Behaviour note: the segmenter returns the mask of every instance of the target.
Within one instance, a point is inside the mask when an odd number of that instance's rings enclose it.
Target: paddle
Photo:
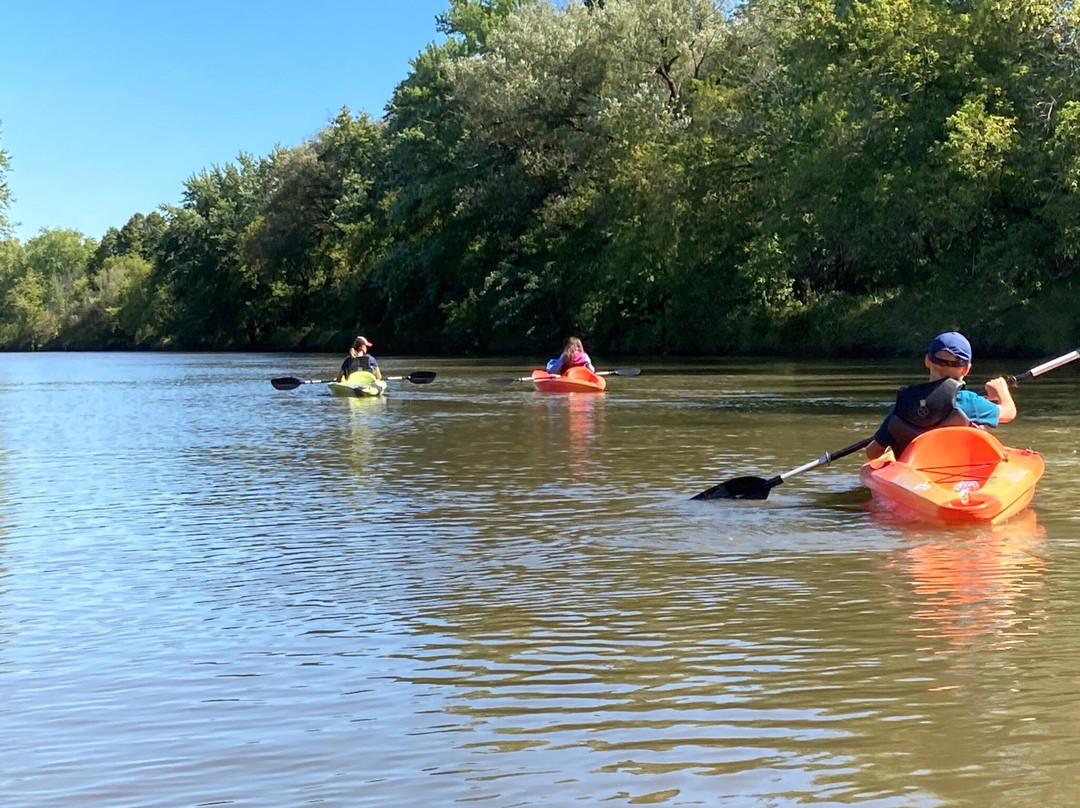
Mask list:
[[[601,376],[607,376],[614,375],[628,377],[638,376],[641,372],[640,368],[626,368],[607,371],[598,372],[594,375]],[[490,384],[501,385],[508,385],[517,382],[529,382],[533,381],[533,376],[511,378],[492,378],[487,380]],[[559,374],[549,374],[548,378],[554,379],[560,378]]]
[[[322,380],[304,380],[294,377],[280,377],[271,379],[271,383],[274,388],[280,390],[292,390],[306,384],[325,384],[335,381],[334,379]],[[436,373],[429,371],[418,371],[405,376],[396,376],[384,377],[388,380],[405,380],[417,384],[426,384],[432,382],[436,377]]]
[[[333,379],[323,380],[304,380],[294,377],[281,377],[271,379],[271,383],[275,389],[282,390],[292,390],[306,384],[324,384],[334,381]]]
[[[405,376],[392,376],[384,377],[385,380],[405,380],[415,384],[424,384],[431,383],[436,377],[437,373],[429,371],[418,371]]]
[[[693,500],[730,499],[766,499],[771,490],[793,476],[830,463],[865,448],[874,440],[871,436],[835,452],[827,452],[816,460],[767,480],[759,477],[747,476],[735,478],[711,487],[692,497]],[[1018,375],[1005,377],[1010,386],[1015,386],[1020,382],[1036,377],[1080,358],[1080,348],[1053,360],[1046,362]]]
[[[767,480],[759,477],[747,476],[732,479],[709,488],[692,497],[691,500],[732,499],[766,499],[771,489],[793,476],[829,463],[865,448],[874,440],[871,436],[835,452],[827,452],[816,460]]]
[[[1080,357],[1080,348],[1069,353],[1038,366],[1016,376],[1007,376],[1006,379],[1010,386],[1016,386],[1020,381],[1024,381],[1038,376],[1076,360]]]

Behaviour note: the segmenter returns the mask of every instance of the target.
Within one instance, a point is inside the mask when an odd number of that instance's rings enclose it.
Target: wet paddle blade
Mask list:
[[[699,493],[690,499],[695,500],[734,499],[746,499],[759,500],[766,499],[772,487],[769,481],[759,477],[747,476],[733,479],[719,484]]]
[[[431,383],[436,377],[436,372],[426,371],[418,371],[410,374],[404,378],[410,382],[416,384],[424,384]]]
[[[293,377],[280,377],[271,379],[271,383],[274,388],[280,390],[292,390],[297,388],[303,384],[303,380]]]

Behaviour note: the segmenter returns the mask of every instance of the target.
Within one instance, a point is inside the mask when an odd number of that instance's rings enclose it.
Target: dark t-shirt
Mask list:
[[[378,366],[376,360],[367,353],[358,357],[347,357],[344,361],[341,367],[341,371],[346,379],[351,373],[362,370],[373,373]]]

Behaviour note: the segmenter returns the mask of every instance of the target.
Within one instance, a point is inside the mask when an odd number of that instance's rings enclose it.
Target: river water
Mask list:
[[[856,455],[786,480],[764,501],[691,502],[692,494],[733,476],[780,474],[872,433],[898,385],[922,378],[920,360],[888,363],[748,361],[643,363],[639,378],[611,377],[606,396],[537,395],[528,384],[491,385],[488,378],[523,376],[538,358],[516,362],[379,357],[386,373],[438,372],[430,386],[394,380],[384,400],[335,399],[320,385],[275,391],[271,376],[332,377],[341,358],[322,355],[0,354],[0,794],[5,808],[60,806],[332,806],[652,804],[668,806],[1050,806],[1076,804],[1080,791],[1080,447],[1077,367],[1062,368],[1018,387],[1019,419],[998,431],[1005,443],[1042,451],[1048,468],[1029,512],[998,529],[943,529],[897,524],[867,507]],[[973,379],[1027,369],[1014,362],[975,367]]]

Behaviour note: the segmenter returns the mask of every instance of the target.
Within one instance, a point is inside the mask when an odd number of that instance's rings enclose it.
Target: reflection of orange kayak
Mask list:
[[[1027,506],[1044,471],[1044,461],[1038,453],[1005,447],[988,431],[971,427],[942,427],[919,435],[904,451],[898,460],[889,449],[880,457],[865,464],[860,471],[861,482],[870,489],[874,499],[889,510],[906,518],[945,523],[999,523],[1017,514]]]
[[[891,566],[900,571],[918,602],[910,615],[914,620],[913,628],[919,637],[945,639],[947,646],[929,646],[935,654],[946,654],[974,647],[996,649],[1018,646],[1034,636],[1042,622],[1039,598],[1032,596],[1045,584],[1046,563],[1043,548],[1045,529],[1038,523],[1034,509],[1028,508],[1005,524],[968,526],[958,529],[932,528],[920,530],[908,522],[909,535],[889,555]],[[880,511],[875,518],[891,516]],[[966,665],[966,655],[958,664]]]
[[[533,370],[532,379],[537,391],[542,392],[567,393],[576,392],[603,392],[606,388],[606,379],[590,371],[585,366],[571,367],[567,372],[561,375],[552,374],[544,370]]]

